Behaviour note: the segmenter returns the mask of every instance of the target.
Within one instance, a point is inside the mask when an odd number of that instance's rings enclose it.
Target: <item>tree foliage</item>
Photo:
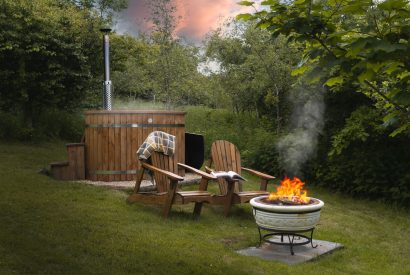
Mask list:
[[[197,47],[182,43],[175,33],[176,26],[179,19],[176,15],[176,7],[174,1],[166,0],[155,0],[146,2],[150,10],[150,15],[148,21],[154,26],[144,42],[149,48],[146,53],[147,61],[143,69],[145,73],[137,75],[147,82],[146,88],[147,94],[158,100],[166,103],[167,108],[183,104],[197,104],[206,100],[206,93],[200,88],[204,80],[197,69],[199,60]]]
[[[148,73],[148,68],[150,61],[150,57],[153,53],[154,49],[150,46],[148,42],[143,39],[137,39],[133,37],[125,35],[118,35],[114,34],[110,36],[111,40],[111,61],[112,79],[114,86],[114,92],[116,97],[124,97],[135,99],[151,99],[152,89],[151,80]]]
[[[289,41],[294,41],[303,45],[305,50],[304,56],[298,68],[293,71],[294,75],[303,74],[308,75],[311,81],[324,80],[326,85],[335,90],[348,84],[356,84],[356,89],[375,101],[375,106],[384,112],[384,124],[395,124],[395,129],[392,133],[393,136],[403,132],[410,131],[410,93],[409,89],[410,77],[410,2],[403,0],[388,0],[384,1],[356,0],[303,0],[291,1],[268,0],[261,3],[269,9],[249,14],[241,14],[238,18],[257,21],[257,25],[270,31],[274,37],[281,35],[287,36]],[[246,6],[254,2],[243,1]]]
[[[111,21],[114,13],[122,10],[126,8],[129,0],[58,0],[63,3],[73,4],[82,9],[88,11],[93,11],[98,12],[99,15],[106,20]]]
[[[31,1],[25,0],[3,0],[1,5],[0,28],[0,80],[2,87],[0,94],[0,109],[17,113],[22,112],[28,126],[32,125],[43,110],[52,106],[59,109],[70,110],[74,109],[80,105],[91,85],[90,78],[98,73],[96,66],[97,55],[100,55],[99,31],[100,19],[86,19],[90,14],[73,6],[61,6],[56,1],[46,0]]]
[[[289,111],[289,107],[286,101],[287,95],[293,81],[294,81],[290,74],[292,66],[296,64],[298,54],[298,50],[294,48],[287,48],[284,40],[280,37],[273,40],[270,38],[269,33],[264,30],[255,29],[253,25],[249,24],[239,24],[235,22],[229,22],[227,26],[223,29],[221,28],[211,34],[207,41],[206,52],[207,57],[212,60],[216,60],[220,65],[220,71],[218,74],[221,83],[225,91],[231,98],[235,110],[239,112],[244,111],[255,112],[259,117],[268,116],[274,119],[278,128],[283,125]],[[232,30],[227,33],[223,31],[230,28]]]

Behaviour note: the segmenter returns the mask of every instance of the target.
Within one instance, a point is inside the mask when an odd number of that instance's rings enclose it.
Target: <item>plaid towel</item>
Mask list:
[[[137,156],[139,159],[146,160],[150,157],[153,151],[162,152],[166,155],[173,155],[175,150],[175,136],[169,134],[161,131],[155,131],[150,133],[144,142],[140,147],[137,152]]]

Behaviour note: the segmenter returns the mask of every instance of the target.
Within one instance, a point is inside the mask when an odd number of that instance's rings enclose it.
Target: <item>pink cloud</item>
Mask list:
[[[198,41],[202,40],[209,31],[217,28],[220,23],[226,18],[235,16],[239,13],[244,12],[251,11],[249,7],[244,7],[237,4],[238,0],[174,0],[177,8],[176,16],[183,17],[179,21],[176,30],[177,35],[186,37],[191,40]],[[123,15],[127,18],[126,20],[136,24],[136,27],[141,30],[147,30],[150,24],[145,21],[149,16],[149,11],[143,0],[130,0],[128,9]]]

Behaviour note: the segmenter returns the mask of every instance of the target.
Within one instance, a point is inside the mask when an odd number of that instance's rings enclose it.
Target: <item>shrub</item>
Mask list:
[[[84,129],[84,120],[81,114],[75,113],[69,113],[62,111],[53,109],[44,111],[40,114],[35,125],[31,126],[25,125],[21,114],[15,114],[0,112],[0,139],[7,140],[30,141],[41,141],[59,138],[60,139],[74,141],[79,141],[83,135]]]
[[[241,152],[242,163],[263,171],[275,174],[277,173],[277,154],[275,148],[275,144],[276,134],[271,130],[269,121],[255,117],[248,113],[243,113],[237,114],[225,109],[212,109],[204,107],[190,107],[186,109],[187,113],[186,122],[186,131],[203,135],[205,140],[205,157],[209,156],[211,144],[216,140],[227,140],[235,144]]]
[[[313,166],[313,181],[320,185],[329,187],[333,190],[337,190],[357,196],[371,198],[381,198],[387,201],[392,201],[404,205],[410,205],[410,151],[402,149],[408,147],[410,139],[406,136],[392,138],[388,136],[390,130],[380,126],[380,114],[370,107],[362,107],[355,110],[346,121],[345,127],[338,131],[332,138],[332,143],[327,150],[328,156],[317,161]]]
[[[81,138],[84,132],[85,125],[83,116],[79,113],[66,113],[68,112],[52,109],[54,110],[48,110],[42,113],[39,118],[39,126],[36,130],[43,135],[44,135],[45,139],[55,138],[59,138],[65,140],[76,141],[80,141]]]
[[[29,132],[28,129],[23,127],[22,121],[21,117],[9,113],[1,112],[0,113],[0,139],[7,140],[17,139],[20,140],[24,140],[26,135],[31,135],[26,132]]]

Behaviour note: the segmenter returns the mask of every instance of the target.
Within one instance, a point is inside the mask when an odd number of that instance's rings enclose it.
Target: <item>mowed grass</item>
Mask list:
[[[410,213],[403,209],[396,209],[374,202],[355,200],[323,190],[311,188],[311,194],[324,200],[326,204],[322,212],[321,220],[315,233],[315,238],[342,243],[345,248],[311,262],[293,266],[236,254],[236,250],[258,244],[258,236],[249,205],[235,206],[231,217],[225,219],[222,208],[205,206],[199,220],[193,220],[191,214],[194,205],[175,206],[167,220],[161,218],[159,207],[136,204],[126,205],[127,192],[85,185],[80,183],[56,181],[37,172],[51,162],[66,159],[64,143],[58,142],[51,144],[31,145],[0,143],[0,274],[170,274],[410,274]]]

